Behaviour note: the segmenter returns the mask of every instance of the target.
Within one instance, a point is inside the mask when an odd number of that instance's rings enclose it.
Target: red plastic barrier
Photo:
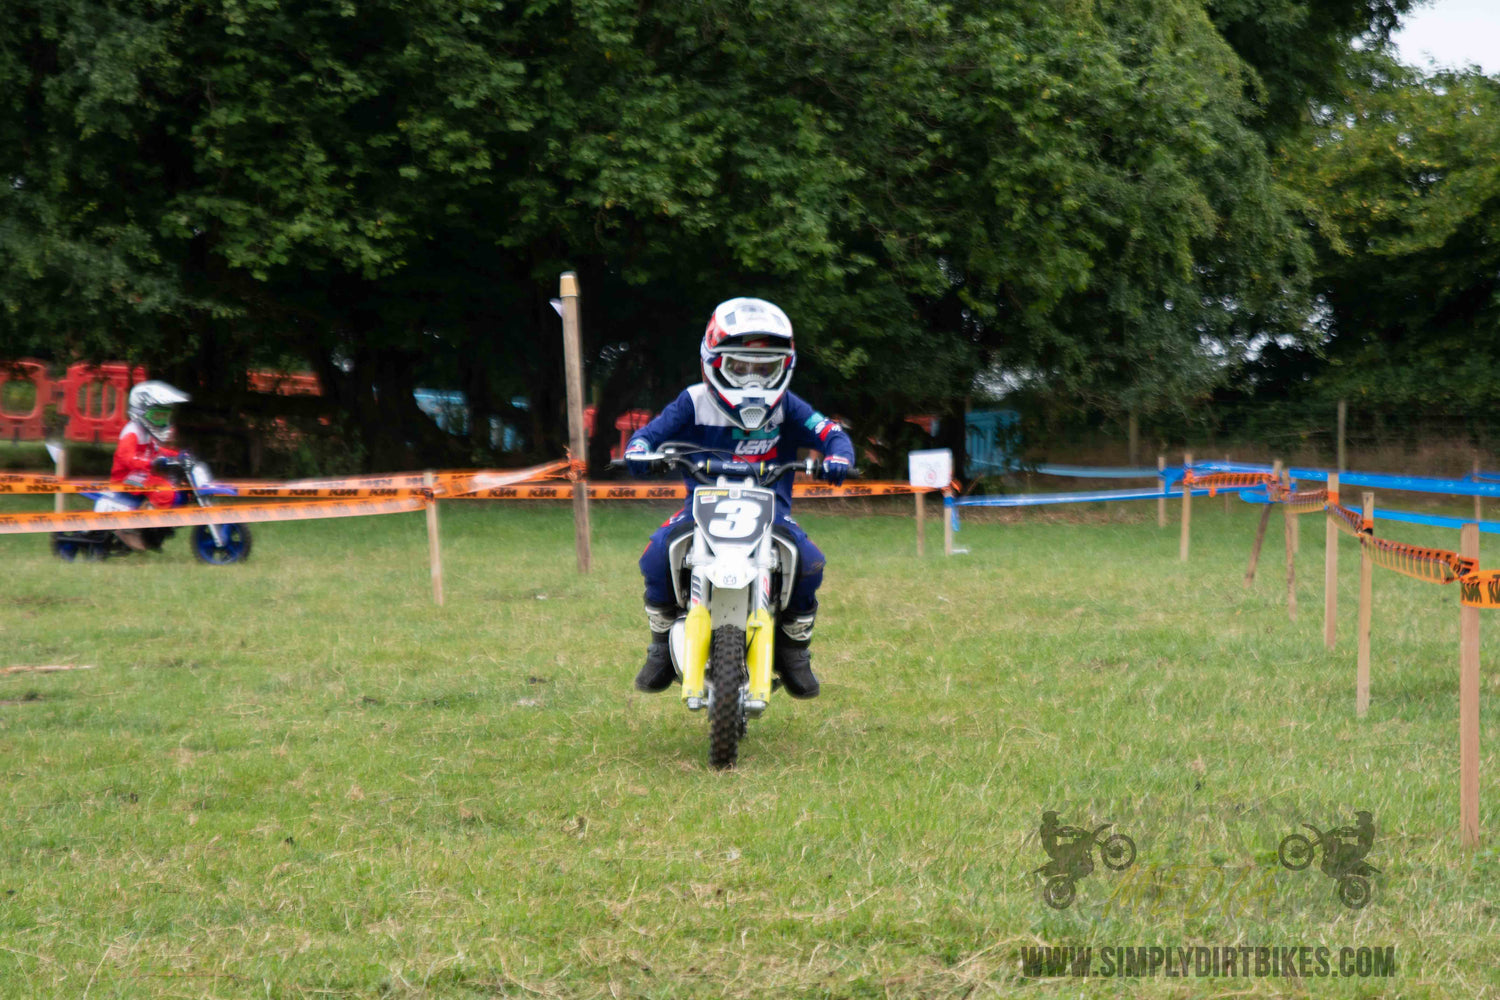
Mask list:
[[[13,441],[22,440],[44,440],[46,431],[44,420],[46,405],[51,401],[51,384],[45,364],[35,361],[19,361],[0,364],[0,435]],[[34,401],[29,410],[18,412],[6,408],[4,402],[4,387],[7,382],[28,382],[35,387]]]
[[[109,363],[98,365],[80,363],[69,366],[62,387],[61,411],[70,418],[63,436],[70,441],[97,443],[111,441],[116,438],[128,420],[126,411],[128,393],[131,386],[147,379],[147,371],[143,367],[129,368],[127,364]]]

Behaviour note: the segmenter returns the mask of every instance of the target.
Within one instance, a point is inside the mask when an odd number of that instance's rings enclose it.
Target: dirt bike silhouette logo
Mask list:
[[[1361,909],[1371,899],[1371,888],[1368,876],[1379,873],[1378,869],[1363,860],[1372,847],[1375,833],[1372,814],[1367,811],[1357,811],[1356,824],[1321,832],[1309,823],[1301,824],[1313,832],[1314,840],[1296,832],[1282,839],[1278,847],[1278,859],[1288,870],[1301,871],[1309,867],[1317,850],[1322,849],[1320,869],[1324,874],[1336,880],[1338,896],[1343,904],[1352,909]]]
[[[1067,908],[1075,898],[1077,881],[1094,872],[1093,849],[1098,846],[1102,863],[1111,871],[1122,871],[1130,867],[1136,857],[1136,845],[1128,835],[1117,833],[1100,838],[1114,823],[1105,823],[1091,830],[1058,824],[1058,812],[1049,810],[1043,813],[1039,832],[1043,847],[1051,860],[1033,873],[1043,879],[1043,898],[1047,905],[1058,910]]]

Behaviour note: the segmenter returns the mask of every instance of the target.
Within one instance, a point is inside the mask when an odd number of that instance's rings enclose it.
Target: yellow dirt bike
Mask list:
[[[702,448],[666,444],[637,460],[655,461],[686,472],[698,483],[689,499],[695,529],[669,543],[668,560],[679,613],[668,634],[673,665],[682,683],[682,701],[690,711],[707,710],[709,721],[709,764],[716,768],[733,767],[748,721],[765,713],[773,687],[775,622],[790,595],[799,557],[795,543],[773,531],[777,498],[771,487],[787,473],[816,471],[814,459],[784,463],[746,462],[710,457]]]

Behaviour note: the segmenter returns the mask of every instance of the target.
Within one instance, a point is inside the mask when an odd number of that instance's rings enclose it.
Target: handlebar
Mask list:
[[[715,476],[754,476],[759,486],[769,487],[789,472],[801,471],[810,475],[815,472],[815,461],[810,457],[801,461],[774,463],[727,460],[713,457],[695,458],[690,456],[707,454],[705,449],[696,449],[691,452],[683,452],[666,447],[657,451],[631,457],[634,461],[662,462],[671,467],[680,468],[700,483],[713,486]],[[610,465],[616,467],[626,465],[624,458],[611,461]]]

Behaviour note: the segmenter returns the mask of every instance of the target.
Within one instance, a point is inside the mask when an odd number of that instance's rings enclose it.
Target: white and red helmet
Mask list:
[[[700,351],[704,381],[715,403],[741,430],[752,431],[761,427],[788,389],[796,359],[791,322],[782,309],[762,299],[744,297],[727,300],[716,307],[706,329]]]
[[[136,384],[131,388],[127,397],[127,417],[143,428],[152,437],[164,444],[170,443],[176,434],[173,424],[173,407],[189,401],[189,395],[163,381],[151,380]]]

